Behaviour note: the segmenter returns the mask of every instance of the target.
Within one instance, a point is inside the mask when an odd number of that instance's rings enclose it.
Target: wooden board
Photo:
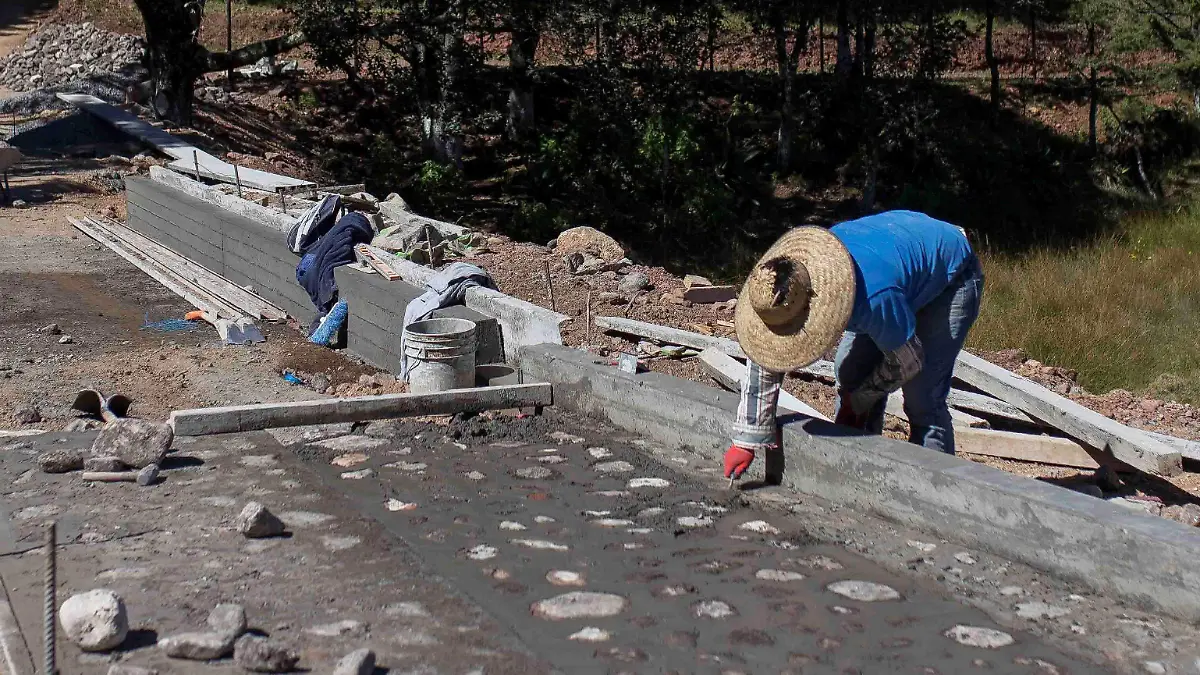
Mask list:
[[[982,391],[1011,403],[1030,415],[1097,449],[1111,453],[1115,458],[1131,466],[1156,475],[1170,476],[1182,473],[1182,457],[1180,452],[1155,439],[1086,408],[1039,385],[971,354],[964,352],[959,355],[954,376]]]
[[[68,217],[71,224],[98,242],[104,245],[203,312],[214,321],[219,318],[236,319],[245,315],[240,311],[175,274],[166,268],[150,259],[145,255],[133,249],[113,235],[89,223]]]
[[[233,406],[172,411],[169,421],[176,435],[187,436],[242,432],[282,427],[376,420],[409,416],[444,415],[466,412],[546,406],[552,404],[552,389],[550,384],[542,383],[452,390],[427,394],[412,393]]]
[[[955,428],[956,452],[1030,462],[1096,470],[1100,466],[1083,446],[1069,439],[1057,437],[989,430]]]
[[[369,267],[389,281],[395,281],[401,278],[400,274],[390,265],[387,259],[391,257],[386,252],[366,244],[357,244],[354,248],[357,255],[362,262],[366,263]]]
[[[700,361],[706,372],[724,386],[734,390],[740,390],[747,375],[747,366],[718,350],[710,348],[701,351]],[[777,406],[781,408],[827,421],[829,418],[789,393],[781,389]]]
[[[104,228],[110,233],[157,262],[171,269],[178,275],[218,297],[255,318],[275,322],[286,321],[287,313],[259,296],[244,289],[218,274],[159,244],[153,240],[118,223],[89,218],[89,222]]]

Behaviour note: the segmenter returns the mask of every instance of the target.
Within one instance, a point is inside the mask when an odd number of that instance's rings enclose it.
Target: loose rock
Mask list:
[[[91,452],[92,456],[115,456],[120,458],[123,463],[135,469],[141,469],[152,464],[161,464],[173,440],[173,431],[169,425],[136,418],[120,418],[106,424],[94,441]]]
[[[776,535],[780,533],[779,529],[770,524],[765,521],[759,520],[755,520],[741,524],[738,529],[757,533],[761,534]]]
[[[240,513],[236,520],[236,527],[246,538],[261,538],[277,536],[283,534],[285,530],[285,524],[260,503],[256,502],[249,502]]]
[[[700,618],[722,619],[737,615],[736,610],[727,603],[719,600],[708,600],[695,603],[692,608],[694,615]]]
[[[555,252],[564,255],[577,252],[584,253],[589,253],[605,260],[616,260],[624,257],[626,253],[624,249],[616,240],[594,228],[585,226],[567,229],[556,238]]]
[[[97,589],[72,596],[61,605],[59,612],[60,623],[67,637],[84,651],[93,652],[106,651],[116,648],[125,640],[129,630],[127,614],[123,600],[115,593],[106,589]]]
[[[574,571],[557,570],[553,570],[547,573],[546,578],[549,583],[558,586],[584,586],[584,576]]]
[[[77,418],[70,421],[64,428],[64,432],[75,433],[97,429],[102,425],[95,420],[84,418]]]
[[[350,653],[339,660],[334,669],[332,675],[370,675],[374,672],[376,665],[376,655],[371,649],[363,648]]]
[[[35,407],[24,407],[14,411],[13,417],[16,422],[20,424],[34,424],[42,421],[42,417],[40,411]]]
[[[111,472],[124,471],[126,467],[122,461],[117,457],[109,456],[111,457],[92,457],[84,459],[83,466],[83,471],[96,472]]]
[[[519,469],[515,472],[518,477],[533,480],[542,480],[547,479],[553,476],[555,472],[545,467],[537,466]]]
[[[37,460],[40,469],[46,473],[65,473],[84,469],[84,455],[80,450],[64,449],[56,449],[42,453]]]
[[[69,335],[64,335],[58,339],[58,343],[65,345],[74,343],[73,337]]]
[[[767,569],[761,569],[756,572],[755,578],[760,580],[769,581],[786,582],[803,580],[805,576],[799,573],[781,570]]]
[[[537,617],[549,620],[563,620],[585,618],[597,618],[614,616],[627,609],[628,601],[624,597],[614,594],[579,591],[575,591],[537,602],[531,606],[532,613]]]
[[[368,625],[360,621],[348,619],[331,623],[311,627],[305,630],[306,633],[324,637],[340,637],[349,635],[356,636],[364,636],[368,631]]]
[[[222,658],[226,656],[233,650],[234,640],[220,634],[208,632],[189,632],[161,638],[157,642],[158,646],[168,657],[191,660],[209,660]]]
[[[150,486],[157,482],[159,475],[159,466],[156,464],[150,464],[137,472],[136,481],[139,486]]]
[[[210,613],[207,619],[207,625],[217,634],[227,638],[231,643],[246,632],[248,624],[245,610],[241,605],[230,603],[223,603],[217,605]]]
[[[244,669],[254,672],[283,673],[292,671],[299,661],[299,655],[286,647],[273,642],[265,638],[253,635],[244,635],[236,641],[234,652],[234,663]]]
[[[585,642],[602,642],[610,639],[610,633],[597,627],[586,627],[568,637],[569,640]]]
[[[623,293],[627,294],[631,294],[646,290],[651,286],[649,278],[646,274],[639,272],[634,272],[625,276],[618,285],[618,290]]]
[[[60,335],[62,331],[58,324],[54,323],[51,323],[39,329],[37,332],[52,335]]]
[[[1058,607],[1039,601],[1016,604],[1017,616],[1026,620],[1055,619],[1064,616],[1070,613],[1069,609]]]
[[[604,462],[594,465],[593,469],[598,472],[607,474],[632,472],[634,469],[633,465],[625,461],[612,461],[608,462]]]

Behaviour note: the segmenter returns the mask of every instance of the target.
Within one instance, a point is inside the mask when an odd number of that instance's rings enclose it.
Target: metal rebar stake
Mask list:
[[[56,658],[56,523],[52,521],[46,527],[44,593],[44,619],[43,630],[44,658],[43,675],[57,675]]]

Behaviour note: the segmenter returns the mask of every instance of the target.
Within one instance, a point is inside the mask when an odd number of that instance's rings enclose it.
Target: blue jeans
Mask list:
[[[984,281],[979,261],[973,258],[942,293],[927,305],[916,310],[916,334],[924,348],[924,366],[917,376],[903,386],[905,402],[904,409],[911,427],[909,442],[950,454],[955,452],[953,427],[947,403],[956,359],[964,344],[969,330],[978,316]],[[883,354],[866,334],[845,333],[836,353],[835,368],[839,391],[854,391],[882,361]],[[886,401],[881,401],[870,413],[865,430],[870,433],[882,433]],[[843,403],[840,397],[836,404],[839,411]]]

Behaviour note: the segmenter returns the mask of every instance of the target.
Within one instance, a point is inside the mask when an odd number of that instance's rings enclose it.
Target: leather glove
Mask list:
[[[755,455],[754,451],[749,449],[743,448],[736,445],[731,445],[724,455],[724,465],[725,469],[724,474],[726,478],[740,478],[749,468],[753,462]]]
[[[844,391],[839,391],[840,407],[834,421],[837,424],[858,429],[865,429],[869,415],[877,399],[864,409],[858,408],[865,403],[860,396],[856,406],[856,393]]]

